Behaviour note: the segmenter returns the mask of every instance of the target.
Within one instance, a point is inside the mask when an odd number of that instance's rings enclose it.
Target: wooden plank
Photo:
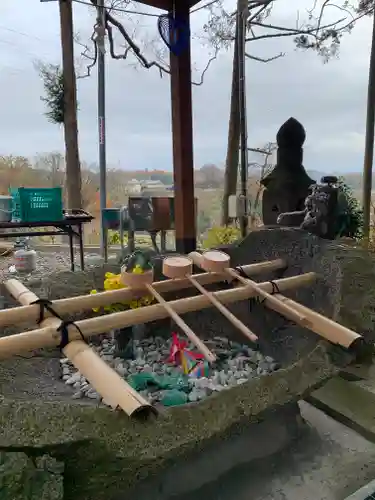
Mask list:
[[[167,11],[171,11],[173,8],[174,3],[173,0],[137,0],[138,3]],[[192,7],[199,3],[200,3],[201,0],[191,0],[186,4],[190,7]],[[180,2],[183,1],[184,0],[180,0]],[[178,5],[179,1],[177,0]]]

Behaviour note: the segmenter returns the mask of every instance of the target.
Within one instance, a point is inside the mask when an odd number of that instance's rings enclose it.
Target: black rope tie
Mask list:
[[[279,287],[277,283],[271,280],[268,282],[270,283],[272,287],[272,292],[271,290],[270,295],[279,294],[280,292],[280,291]]]
[[[69,338],[69,334],[68,327],[70,326],[74,326],[80,335],[82,340],[86,343],[86,341],[82,332],[78,325],[72,321],[62,321],[62,322],[58,329],[57,330],[61,335],[61,340],[59,346],[60,349],[64,349],[70,342]]]
[[[47,311],[54,317],[63,321],[60,315],[53,309],[52,305],[53,305],[51,301],[47,299],[39,299],[29,304],[32,305],[39,305],[40,307],[39,314],[39,318],[37,322],[39,324],[43,322],[45,318],[45,311]]]
[[[250,298],[249,299],[249,308],[251,313],[254,307],[254,306],[263,304],[267,299],[266,297],[260,298],[259,296],[255,296]],[[280,293],[280,290],[278,285],[275,281],[271,280],[269,282],[272,288],[270,295],[274,295]],[[235,270],[240,276],[244,278],[249,279],[249,277],[241,266],[236,266]]]
[[[31,305],[40,305],[38,324],[39,326],[45,319],[45,311],[47,311],[54,317],[60,320],[61,323],[57,330],[61,335],[59,347],[61,349],[65,348],[70,342],[69,335],[68,326],[74,326],[80,334],[82,341],[87,342],[81,330],[75,322],[71,321],[64,321],[62,317],[53,309],[53,304],[50,300],[46,299],[39,299],[31,303]]]

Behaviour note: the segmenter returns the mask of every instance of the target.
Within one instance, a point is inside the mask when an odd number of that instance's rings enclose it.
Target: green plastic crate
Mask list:
[[[12,220],[23,222],[53,222],[63,220],[62,187],[48,188],[27,188],[22,187],[10,189],[10,193],[13,199],[12,206]]]

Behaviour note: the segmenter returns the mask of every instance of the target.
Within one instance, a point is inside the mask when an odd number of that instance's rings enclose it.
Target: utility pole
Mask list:
[[[105,18],[106,12],[104,6],[104,0],[98,0],[98,7],[97,28],[96,30],[97,34],[96,41],[98,49],[98,116],[99,138],[99,156],[100,178],[100,192],[101,236],[101,254],[106,263],[108,259],[107,231],[104,218],[104,210],[106,207],[106,141],[105,118],[105,33],[106,27]]]
[[[62,67],[64,79],[64,127],[66,166],[66,178],[68,198],[68,208],[73,209],[82,209],[81,183],[81,172],[79,156],[78,139],[77,110],[76,81],[74,62],[73,20],[72,11],[72,0],[59,0],[61,36],[62,60]]]
[[[374,140],[375,118],[375,11],[373,14],[373,21],[372,42],[370,58],[368,86],[367,107],[366,125],[365,148],[363,174],[363,195],[362,199],[363,207],[363,235],[366,243],[368,243],[370,234],[371,220],[371,205],[372,183],[373,156],[374,152]]]
[[[248,10],[248,5],[246,0],[242,0],[238,5],[237,13],[238,57],[239,88],[239,92],[240,130],[240,171],[241,193],[243,212],[240,219],[241,237],[247,236],[248,216],[248,198],[247,194],[248,174],[248,159],[247,134],[246,92],[245,65],[245,47],[246,25],[246,21]]]

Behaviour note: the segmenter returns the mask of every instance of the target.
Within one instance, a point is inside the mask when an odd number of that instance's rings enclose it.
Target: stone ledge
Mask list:
[[[256,460],[268,457],[280,451],[286,447],[294,440],[300,437],[305,428],[298,405],[295,403],[284,406],[264,417],[262,421],[254,425],[250,423],[241,430],[237,429],[230,435],[216,443],[206,447],[202,453],[192,454],[174,463],[158,476],[136,488],[132,496],[138,500],[164,500],[192,492],[213,481],[238,466],[246,464]],[[123,500],[123,495],[117,496],[112,500]]]
[[[322,387],[306,398],[306,401],[323,411],[328,415],[347,426],[353,429],[370,441],[375,442],[375,385],[368,381],[351,381],[345,380],[341,377],[335,377],[330,380]]]
[[[375,490],[375,480],[374,480],[362,488],[345,499],[346,500],[370,500],[371,498],[375,498],[374,494]]]
[[[64,500],[107,500],[129,491],[146,479],[161,474],[166,488],[171,488],[171,476],[162,476],[171,464],[185,462],[189,456],[197,456],[242,433],[250,427],[256,427],[271,413],[304,397],[306,393],[336,374],[338,370],[332,363],[324,343],[317,346],[310,354],[291,366],[206,399],[198,404],[173,408],[153,421],[142,423],[131,420],[123,414],[95,406],[70,403],[26,399],[26,400],[4,398],[0,406],[0,447],[9,452],[22,452],[26,449],[46,453],[65,464],[64,481]],[[274,446],[282,446],[282,441]]]

